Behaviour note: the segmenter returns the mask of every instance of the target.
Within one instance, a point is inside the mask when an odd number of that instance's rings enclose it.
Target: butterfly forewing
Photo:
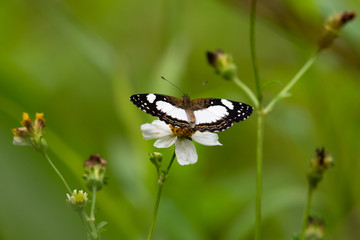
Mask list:
[[[147,113],[159,118],[160,120],[164,121],[168,124],[175,126],[184,128],[189,126],[185,110],[184,109],[182,100],[178,98],[166,95],[156,94],[137,94],[131,96],[130,99],[136,106]]]

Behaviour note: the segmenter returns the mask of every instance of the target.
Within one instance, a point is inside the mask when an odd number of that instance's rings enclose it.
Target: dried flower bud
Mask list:
[[[320,39],[318,44],[319,46],[319,51],[326,48],[330,47],[333,42],[335,38],[337,38],[342,27],[347,23],[352,20],[356,17],[356,12],[354,11],[345,11],[345,12],[331,16],[326,22]]]
[[[216,52],[211,52],[209,51],[205,54],[207,54],[207,59],[209,64],[214,67],[217,74],[220,74],[223,78],[227,80],[231,80],[236,76],[237,72],[237,68],[233,61],[232,57],[221,50],[217,50]]]
[[[44,133],[43,129],[45,126],[45,119],[43,118],[44,114],[42,113],[36,113],[36,118],[34,122],[30,119],[28,114],[27,113],[23,113],[23,119],[21,123],[23,127],[13,129],[14,138],[13,139],[13,144],[22,146],[27,145],[33,146],[37,151],[45,151],[47,148],[47,144],[44,138]]]
[[[87,199],[88,194],[82,190],[79,191],[79,192],[75,189],[71,195],[70,194],[66,194],[67,196],[66,202],[76,211],[80,211],[84,209],[85,209],[86,205],[88,201],[88,197]]]
[[[84,163],[84,165],[85,167],[98,165],[105,166],[107,165],[106,159],[105,161],[99,154],[94,154],[90,156],[89,159],[87,159]]]
[[[105,183],[104,179],[105,175],[106,166],[107,162],[98,154],[94,154],[89,157],[84,163],[84,167],[85,171],[83,178],[86,180],[86,184],[87,188],[92,192],[95,187],[96,191],[100,190]]]
[[[330,156],[326,153],[324,148],[320,149],[316,149],[317,155],[310,163],[310,166],[308,174],[308,181],[312,188],[315,188],[317,185],[322,179],[324,173],[327,168],[332,166],[334,165],[332,157]]]
[[[320,218],[313,217],[309,217],[307,227],[305,231],[305,239],[308,240],[322,240],[324,237],[324,221]]]

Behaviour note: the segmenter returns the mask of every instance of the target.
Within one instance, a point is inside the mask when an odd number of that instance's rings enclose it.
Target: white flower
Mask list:
[[[222,145],[218,140],[218,135],[214,133],[208,132],[200,132],[198,131],[194,132],[189,129],[183,129],[171,126],[159,120],[155,120],[150,124],[148,123],[141,125],[141,129],[144,139],[149,140],[153,139],[157,139],[153,146],[160,148],[166,148],[171,146],[175,143],[175,153],[178,161],[180,165],[185,165],[192,164],[196,163],[198,158],[197,153],[195,147],[193,143],[189,138],[203,145],[209,146]]]
[[[86,204],[88,200],[88,194],[82,190],[78,191],[75,189],[71,195],[67,193],[67,195],[66,193],[68,203],[73,206],[80,208],[85,207]]]

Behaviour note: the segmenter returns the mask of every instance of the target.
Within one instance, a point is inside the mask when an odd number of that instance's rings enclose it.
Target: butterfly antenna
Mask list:
[[[189,92],[189,94],[196,90],[197,90],[208,83],[208,81],[203,82],[200,86],[199,86],[193,89]]]
[[[185,93],[177,86],[165,78],[166,77],[161,76],[161,78],[169,83],[181,92],[181,93],[185,95]]]

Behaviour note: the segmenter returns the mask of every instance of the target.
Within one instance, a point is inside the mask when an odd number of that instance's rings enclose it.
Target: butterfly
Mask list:
[[[202,132],[206,131],[215,132],[223,131],[233,125],[233,123],[242,121],[248,118],[253,113],[253,107],[244,103],[224,99],[210,98],[202,98],[191,100],[185,93],[181,99],[172,96],[150,93],[148,94],[136,94],[131,96],[130,99],[136,106],[145,112],[159,118],[161,120],[170,125],[181,128],[188,128],[193,130]]]

